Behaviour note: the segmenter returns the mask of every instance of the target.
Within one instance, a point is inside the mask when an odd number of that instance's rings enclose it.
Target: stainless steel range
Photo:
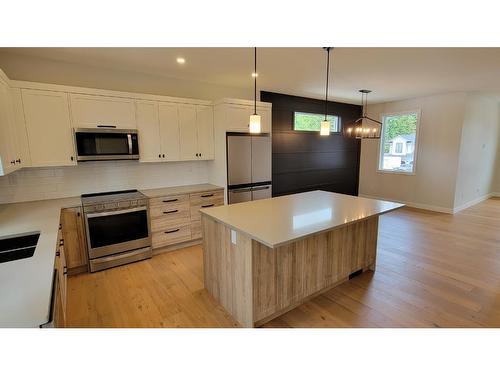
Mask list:
[[[90,271],[92,272],[152,257],[150,230],[149,225],[148,198],[136,190],[120,191],[90,194],[85,194],[81,196],[86,228]]]

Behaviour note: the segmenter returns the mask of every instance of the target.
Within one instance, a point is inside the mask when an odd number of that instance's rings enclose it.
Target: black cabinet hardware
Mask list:
[[[207,205],[203,205],[200,207],[205,208],[214,206],[214,204],[209,204]]]
[[[167,203],[178,201],[178,199],[171,199],[167,200],[163,200],[162,202]]]
[[[201,195],[202,198],[211,197],[213,197],[214,194],[212,193],[213,194],[209,194]]]
[[[56,256],[59,257],[60,255],[60,251],[56,251]]]
[[[178,212],[177,208],[176,210],[166,211],[163,212],[163,214],[167,214],[174,213]]]
[[[19,158],[20,159],[16,159],[15,162],[20,164],[21,163],[21,159]]]
[[[165,158],[165,154],[162,154],[162,157]]]
[[[112,125],[97,125],[98,128],[116,128],[116,126]]]
[[[174,230],[166,231],[163,233],[168,234],[178,232],[180,229],[176,229]]]
[[[163,156],[160,154],[157,156],[160,158]]]
[[[63,274],[66,275],[67,275],[67,266],[64,266],[63,270]]]
[[[71,155],[70,160],[73,161],[74,159],[73,155],[72,157]]]

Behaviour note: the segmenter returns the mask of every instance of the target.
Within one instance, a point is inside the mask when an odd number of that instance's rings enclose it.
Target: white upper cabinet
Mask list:
[[[29,149],[23,104],[22,99],[21,90],[17,88],[12,88],[11,92],[14,110],[14,118],[16,139],[17,149],[17,155],[16,159],[21,167],[26,167],[31,165],[31,161]]]
[[[199,155],[197,143],[197,135],[196,112],[196,105],[179,105],[178,109],[179,111],[180,144],[180,152],[181,160],[195,160],[199,159]]]
[[[173,103],[165,103],[161,102],[158,104],[159,112],[160,135],[162,159],[169,161],[176,161],[180,160],[180,139],[179,118],[178,105]]]
[[[14,115],[14,111],[10,89],[8,85],[4,81],[0,79],[0,176],[10,173],[20,168],[20,161],[18,160],[17,149],[17,142]]]
[[[214,159],[214,129],[213,106],[206,106],[198,105],[196,108],[197,138],[198,144],[198,150],[199,158],[205,160],[209,160]]]
[[[135,111],[135,104],[133,99],[92,95],[74,94],[70,94],[72,124],[74,128],[93,128],[101,127],[105,128],[132,129],[137,129]]]
[[[232,104],[228,104],[225,109],[226,115],[226,129],[229,130],[247,132],[249,127],[249,117],[251,113],[249,106],[245,105]]]
[[[230,104],[225,105],[226,125],[226,129],[231,131],[244,132],[249,132],[249,121],[250,117],[254,112],[254,105]],[[271,133],[271,119],[272,113],[271,108],[264,107],[257,105],[257,112],[261,117],[261,132],[266,133]]]
[[[22,96],[31,161],[33,167],[57,166],[76,165],[76,160],[74,152],[73,134],[71,129],[68,98],[68,94],[61,92],[38,90],[22,89]]]
[[[164,160],[162,156],[160,132],[158,102],[141,101],[136,102],[136,116],[138,133],[140,160],[142,162],[158,162]]]

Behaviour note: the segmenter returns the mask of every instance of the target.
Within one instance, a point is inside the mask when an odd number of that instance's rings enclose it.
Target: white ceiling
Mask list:
[[[363,88],[372,89],[369,102],[381,102],[455,91],[500,91],[500,48],[335,48],[331,54],[331,67],[330,96],[338,100],[348,102],[358,102],[360,98],[357,90]],[[0,52],[86,65],[99,68],[115,69],[210,83],[239,88],[252,87],[253,49],[249,48],[0,48]],[[258,48],[258,89],[316,98],[324,98],[326,53],[319,48]],[[186,59],[185,65],[179,65],[176,60],[180,55]]]

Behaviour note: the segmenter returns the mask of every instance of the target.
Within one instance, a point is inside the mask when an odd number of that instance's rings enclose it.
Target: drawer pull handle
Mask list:
[[[164,200],[161,202],[166,203],[175,202],[179,200],[177,199],[170,199],[168,200]]]
[[[97,125],[98,128],[111,128],[113,129],[117,127],[114,125]]]
[[[67,275],[67,266],[64,266],[63,269],[63,275]]]
[[[203,205],[200,207],[205,208],[214,206],[214,204],[209,204],[207,205]]]
[[[178,232],[180,229],[176,229],[174,230],[166,231],[163,233],[168,234]]]
[[[59,257],[60,255],[60,251],[56,251],[56,256]]]
[[[64,244],[64,239],[60,239],[60,246],[63,246]]]
[[[201,195],[202,198],[211,197],[213,197],[214,194],[204,194],[206,195]]]
[[[169,214],[178,212],[177,208],[176,210],[166,211],[163,212],[163,214]]]

